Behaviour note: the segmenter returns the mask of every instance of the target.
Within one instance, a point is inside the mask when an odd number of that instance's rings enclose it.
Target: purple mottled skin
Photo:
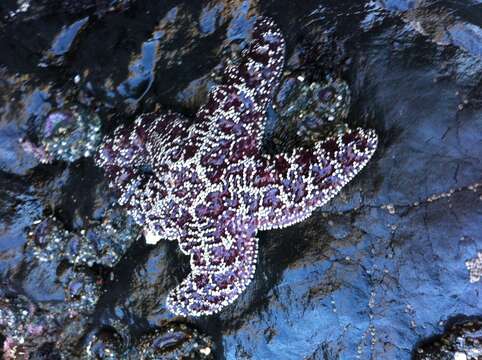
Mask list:
[[[334,196],[364,167],[375,151],[378,139],[374,132],[359,129],[329,138],[310,149],[299,148],[289,153],[269,156],[261,152],[261,140],[266,118],[266,109],[280,78],[284,60],[284,39],[272,20],[260,19],[255,26],[250,47],[243,52],[239,63],[226,69],[222,84],[211,91],[207,102],[198,112],[193,125],[181,115],[170,112],[162,115],[151,114],[143,115],[130,127],[123,126],[117,129],[112,136],[105,139],[97,160],[98,164],[104,168],[112,186],[120,192],[119,202],[126,207],[138,222],[144,226],[151,237],[177,240],[182,251],[191,257],[191,272],[185,280],[167,296],[167,307],[176,314],[197,316],[213,314],[234,301],[245,289],[253,277],[257,255],[257,231],[285,227],[301,221]]]

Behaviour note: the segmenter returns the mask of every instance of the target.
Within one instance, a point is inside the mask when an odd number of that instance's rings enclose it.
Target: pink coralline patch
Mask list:
[[[28,360],[29,358],[29,354],[18,341],[10,337],[7,337],[4,342],[3,345],[3,360]]]
[[[262,19],[256,22],[250,47],[244,51],[238,64],[227,67],[222,84],[212,90],[205,105],[198,110],[196,122],[188,121],[181,115],[170,112],[162,115],[149,114],[139,117],[130,127],[122,126],[105,139],[97,158],[97,164],[104,168],[111,186],[119,191],[120,201],[154,239],[164,238],[178,241],[182,251],[191,257],[191,274],[167,296],[167,307],[176,314],[196,316],[214,314],[230,304],[244,291],[253,277],[258,250],[257,231],[285,227],[306,219],[316,208],[325,204],[365,166],[376,150],[378,136],[371,130],[355,129],[326,139],[310,149],[298,148],[291,152],[269,156],[261,152],[261,141],[266,119],[266,109],[278,84],[284,61],[284,40],[280,31],[270,19]]]

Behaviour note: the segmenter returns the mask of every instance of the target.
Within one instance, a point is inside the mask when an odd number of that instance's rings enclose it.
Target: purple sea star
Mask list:
[[[326,203],[364,167],[376,150],[378,136],[371,130],[358,129],[334,136],[318,143],[312,149],[298,148],[291,152],[271,156],[261,153],[261,141],[266,118],[265,112],[281,75],[284,59],[284,39],[275,24],[269,18],[256,21],[250,46],[243,52],[239,63],[226,68],[222,85],[215,87],[209,94],[207,103],[199,109],[193,125],[181,115],[171,112],[162,115],[150,114],[142,115],[131,125],[117,128],[112,136],[105,139],[97,160],[98,164],[104,168],[112,186],[120,191],[119,202],[128,208],[133,217],[146,228],[149,234],[148,240],[163,238],[177,240],[183,253],[189,255],[192,271],[184,281],[167,296],[167,307],[176,314],[197,316],[213,314],[234,301],[245,289],[253,277],[258,248],[256,235],[258,231],[285,227],[306,219],[316,208]]]

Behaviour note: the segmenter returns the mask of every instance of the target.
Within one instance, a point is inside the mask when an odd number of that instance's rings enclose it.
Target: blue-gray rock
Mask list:
[[[7,360],[16,343],[34,359],[93,359],[138,358],[215,357],[219,359],[445,359],[476,354],[482,311],[482,160],[482,84],[481,27],[482,11],[480,1],[398,1],[260,0],[192,2],[56,0],[31,2],[4,1],[0,6],[0,276],[0,333]],[[107,192],[103,175],[88,155],[68,163],[60,157],[45,165],[36,160],[46,118],[52,111],[76,104],[99,117],[105,134],[119,124],[131,122],[140,113],[169,108],[192,115],[204,101],[208,89],[215,84],[224,65],[236,58],[248,41],[255,18],[264,15],[274,18],[287,40],[286,78],[328,75],[348,85],[351,100],[343,117],[348,125],[375,128],[381,141],[375,157],[356,179],[336,199],[302,223],[288,229],[262,232],[260,244],[259,264],[254,281],[237,302],[219,315],[199,319],[175,318],[165,307],[166,292],[185,276],[190,264],[173,243],[163,242],[149,247],[139,235],[115,247],[115,237],[90,239],[89,253],[95,260],[73,264],[77,256],[61,256],[56,261],[44,262],[34,256],[34,249],[45,246],[34,233],[41,222],[53,218],[69,240],[69,254],[78,252],[75,234],[87,234],[100,227],[116,194]],[[276,125],[280,118],[273,107],[270,134],[303,142],[304,133],[289,133],[291,126]],[[111,261],[102,254],[116,254]]]

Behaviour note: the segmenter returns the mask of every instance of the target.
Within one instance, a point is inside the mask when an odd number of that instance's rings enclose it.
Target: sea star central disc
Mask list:
[[[298,148],[290,153],[269,156],[261,152],[261,141],[266,119],[266,109],[280,78],[284,60],[284,39],[275,24],[269,19],[260,19],[255,25],[250,46],[243,52],[239,63],[226,68],[222,84],[211,90],[207,102],[198,112],[194,123],[175,113],[142,115],[130,126],[120,126],[112,136],[105,139],[96,162],[104,168],[112,186],[120,191],[119,201],[153,237],[177,240],[182,251],[190,256],[192,271],[184,281],[167,296],[167,307],[176,314],[197,316],[215,313],[234,301],[245,289],[253,277],[257,255],[257,231],[285,227],[301,221],[310,215],[313,210],[327,202],[365,166],[375,151],[377,144],[377,137],[374,131],[359,129],[334,136],[316,144],[312,149]]]

